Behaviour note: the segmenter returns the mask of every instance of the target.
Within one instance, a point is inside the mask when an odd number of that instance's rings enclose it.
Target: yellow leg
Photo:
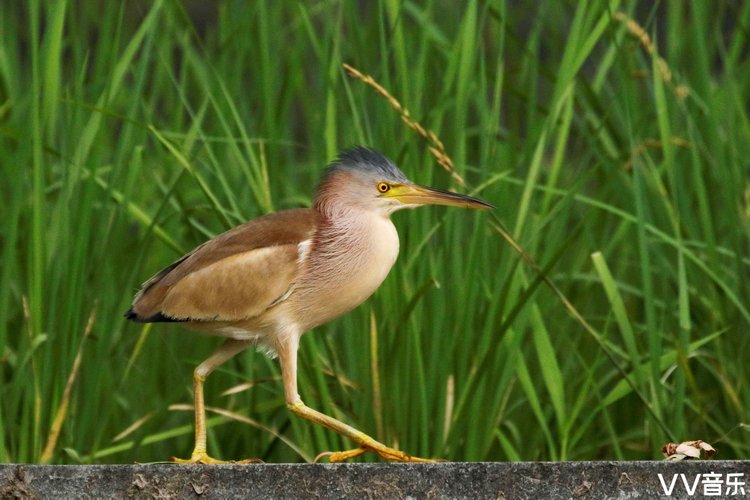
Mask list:
[[[306,406],[300,399],[287,405],[289,410],[296,415],[310,421],[328,428],[355,442],[360,447],[349,450],[336,452],[323,452],[317,458],[328,457],[329,462],[341,462],[358,456],[370,451],[375,453],[384,460],[404,462],[425,462],[429,463],[440,461],[433,459],[428,459],[412,456],[402,451],[388,447],[362,432],[338,420]]]
[[[302,401],[297,392],[297,353],[299,337],[295,335],[291,335],[278,344],[277,349],[279,356],[288,408],[292,413],[302,418],[330,429],[337,433],[354,441],[359,447],[350,450],[335,452],[323,452],[315,459],[327,456],[330,462],[339,462],[353,458],[370,451],[375,453],[385,460],[405,462],[436,462],[440,460],[419,458],[389,447],[358,430],[334,418],[306,406]]]
[[[217,367],[248,347],[249,342],[229,339],[215,353],[196,368],[193,375],[194,397],[195,427],[195,444],[194,449],[189,459],[179,459],[172,456],[171,461],[176,463],[189,464],[199,463],[206,464],[237,463],[250,463],[259,462],[259,459],[248,459],[235,462],[230,462],[214,459],[207,454],[206,423],[204,395],[203,386],[208,375]]]

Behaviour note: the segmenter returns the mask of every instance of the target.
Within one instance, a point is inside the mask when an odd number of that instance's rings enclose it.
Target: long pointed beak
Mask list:
[[[405,204],[432,205],[440,205],[453,206],[476,209],[491,209],[496,207],[477,198],[452,192],[414,184],[393,185],[387,193],[382,194],[381,197],[393,198]]]

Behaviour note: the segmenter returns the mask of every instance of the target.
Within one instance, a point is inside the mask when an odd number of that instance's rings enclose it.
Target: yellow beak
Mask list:
[[[494,206],[477,198],[449,191],[445,191],[429,187],[412,184],[403,184],[399,185],[392,185],[391,189],[387,192],[382,194],[381,197],[389,198],[393,198],[405,204],[434,205],[442,205],[478,209],[488,209],[495,208]]]

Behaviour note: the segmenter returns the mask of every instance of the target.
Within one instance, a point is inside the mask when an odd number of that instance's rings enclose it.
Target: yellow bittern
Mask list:
[[[250,346],[257,346],[266,353],[279,358],[287,407],[293,414],[329,428],[355,442],[357,448],[326,454],[331,462],[342,461],[372,450],[385,460],[412,462],[428,461],[389,447],[344,423],[306,406],[297,392],[297,352],[301,335],[352,310],[373,294],[383,281],[396,260],[399,249],[399,237],[389,216],[395,211],[427,204],[492,209],[490,204],[475,198],[414,184],[389,160],[373,150],[357,147],[340,154],[323,175],[312,209],[287,210],[263,216],[232,229],[204,243],[145,282],[125,317],[140,322],[178,322],[191,329],[227,338],[222,346],[196,368],[194,375],[195,446],[190,459],[173,459],[181,463],[222,463],[207,454],[205,410],[203,388],[206,377],[220,365]]]

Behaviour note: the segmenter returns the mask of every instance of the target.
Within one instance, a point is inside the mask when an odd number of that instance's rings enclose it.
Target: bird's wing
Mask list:
[[[300,244],[312,238],[317,222],[317,213],[308,209],[296,209],[269,214],[241,225],[210,240],[158,273],[144,284],[127,316],[138,321],[233,321],[252,318],[260,314],[289,291],[299,271]]]

